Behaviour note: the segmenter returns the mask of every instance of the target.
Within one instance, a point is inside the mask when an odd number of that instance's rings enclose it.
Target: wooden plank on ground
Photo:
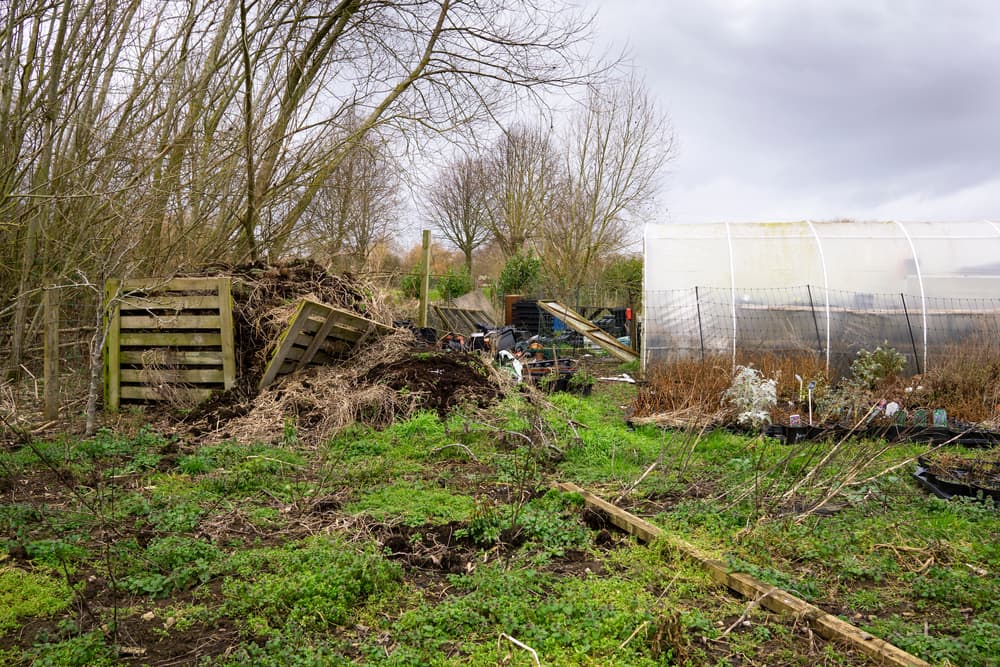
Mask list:
[[[598,497],[571,483],[559,483],[558,487],[563,491],[579,493],[590,508],[602,510],[613,524],[642,540],[648,542],[660,538],[667,538],[671,544],[688,557],[700,563],[709,573],[713,580],[747,597],[758,601],[761,606],[776,612],[789,612],[806,621],[822,637],[843,642],[861,651],[880,664],[902,667],[930,667],[930,664],[797,597],[746,574],[730,572],[724,563],[707,555],[692,545],[680,539],[667,536],[663,530],[636,516]]]

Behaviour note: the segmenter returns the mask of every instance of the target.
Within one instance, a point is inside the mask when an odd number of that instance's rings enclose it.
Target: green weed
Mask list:
[[[62,640],[56,638],[41,641],[24,655],[33,667],[108,667],[118,663],[115,649],[107,644],[103,636],[96,631]]]
[[[40,571],[29,572],[19,568],[7,567],[0,570],[0,633],[5,633],[17,627],[20,619],[51,616],[67,608],[72,600],[72,591],[63,579],[54,578]]]
[[[474,501],[470,496],[460,496],[441,489],[431,489],[409,483],[402,482],[393,485],[376,489],[365,495],[358,501],[349,505],[344,509],[353,513],[365,513],[380,521],[394,521],[413,526],[467,521],[473,515]]]
[[[120,584],[124,589],[137,594],[145,594],[158,597],[201,583],[205,583],[211,578],[214,564],[223,556],[220,550],[210,543],[191,538],[179,536],[170,536],[152,540],[147,547],[142,562],[142,569],[121,580]]]
[[[396,585],[401,573],[397,565],[387,560],[372,546],[349,545],[331,537],[316,537],[280,548],[256,549],[233,554],[224,565],[229,574],[223,582],[224,612],[233,617],[245,619],[246,630],[255,636],[268,637],[284,630],[290,632],[319,632],[345,623],[352,609],[364,603],[370,596],[389,593]]]

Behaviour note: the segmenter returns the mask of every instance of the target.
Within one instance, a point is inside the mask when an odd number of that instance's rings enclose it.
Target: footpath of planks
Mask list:
[[[746,574],[729,571],[725,564],[710,557],[686,542],[672,537],[668,541],[686,556],[696,561],[707,570],[713,580],[773,611],[781,613],[791,613],[806,621],[815,632],[824,638],[842,642],[863,652],[878,664],[902,667],[930,667],[930,664],[797,597]],[[613,524],[645,542],[665,537],[663,530],[588,492],[572,483],[561,483],[556,486],[564,491],[580,494],[588,507],[603,512]]]

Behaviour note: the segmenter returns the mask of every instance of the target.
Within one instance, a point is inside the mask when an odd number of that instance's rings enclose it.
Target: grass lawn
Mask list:
[[[767,583],[780,587],[935,665],[1000,665],[1000,515],[990,501],[944,501],[929,496],[912,481],[910,459],[927,448],[865,441],[788,445],[724,431],[701,433],[626,426],[621,415],[634,390],[623,384],[598,384],[590,397],[556,394],[547,402],[517,394],[491,409],[455,413],[443,420],[430,411],[378,431],[358,424],[318,447],[287,429],[280,441],[203,443],[163,435],[148,427],[101,433],[91,440],[59,439],[0,453],[0,664],[76,665],[129,664],[278,665],[530,665],[584,665],[862,665],[867,657],[818,637],[800,620],[769,612],[719,586],[666,541],[640,545],[584,507],[581,497],[553,490],[553,482],[573,481]]]

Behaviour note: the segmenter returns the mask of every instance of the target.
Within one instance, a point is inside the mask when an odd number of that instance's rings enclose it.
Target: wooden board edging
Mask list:
[[[814,631],[824,638],[838,640],[863,652],[879,664],[903,667],[930,667],[930,663],[910,654],[795,596],[744,573],[730,572],[724,563],[710,557],[694,546],[682,540],[667,535],[663,530],[571,483],[558,483],[557,487],[562,491],[580,494],[588,507],[603,511],[614,525],[646,542],[665,537],[686,556],[698,562],[707,570],[713,580],[744,596],[758,601],[761,606],[776,612],[789,612],[808,622]]]

